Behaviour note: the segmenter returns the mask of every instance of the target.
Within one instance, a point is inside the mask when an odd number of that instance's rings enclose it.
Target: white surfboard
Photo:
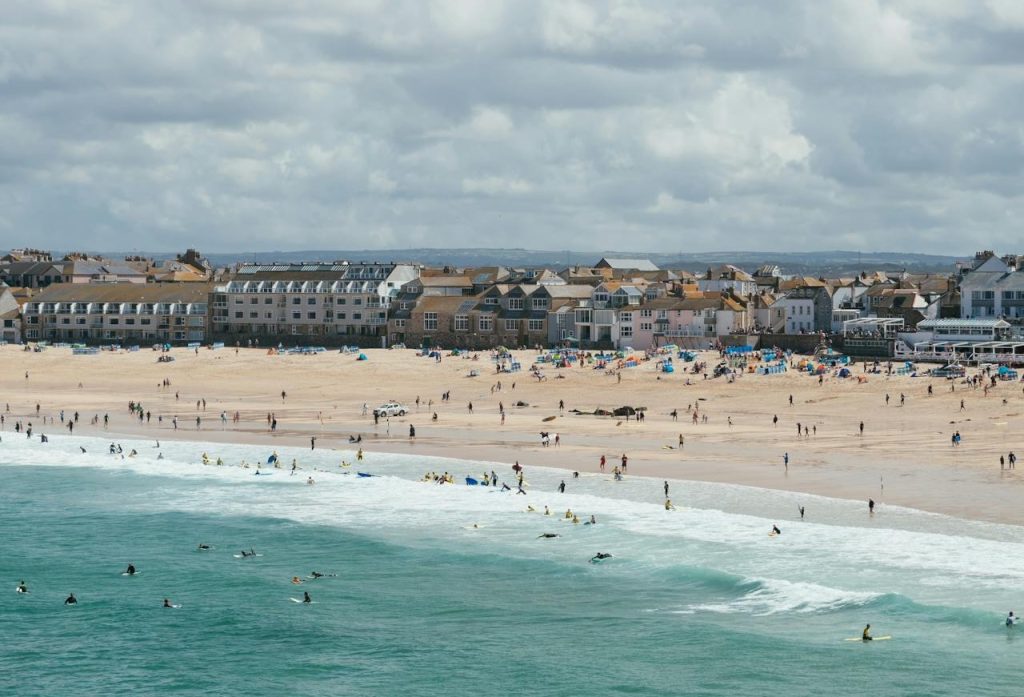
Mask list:
[[[311,601],[310,603],[305,603],[304,599],[300,598],[291,597],[288,599],[295,603],[304,604],[314,604],[315,601]]]
[[[845,641],[852,642],[862,642],[867,643],[867,641],[880,641],[891,640],[893,636],[888,635],[884,636],[873,637],[871,640],[864,640],[863,638],[859,637],[846,638]]]

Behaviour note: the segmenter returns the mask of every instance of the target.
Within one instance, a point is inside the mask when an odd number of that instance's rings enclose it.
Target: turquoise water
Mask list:
[[[428,469],[479,475],[483,465],[373,454],[355,468],[337,467],[349,454],[282,450],[282,460],[299,459],[299,476],[253,477],[251,469],[199,465],[203,449],[232,463],[265,459],[264,448],[166,443],[159,462],[150,443],[123,443],[143,454],[123,461],[95,439],[63,439],[44,445],[5,438],[0,445],[0,522],[5,534],[0,573],[10,592],[0,592],[4,648],[0,653],[0,693],[21,695],[170,694],[416,695],[737,694],[1021,694],[1018,674],[1024,639],[1001,624],[1024,590],[1024,557],[1019,528],[964,521],[883,506],[870,520],[856,503],[730,486],[672,482],[672,497],[681,510],[665,512],[660,481],[633,478],[621,483],[596,475],[567,480],[567,494],[553,492],[563,473],[530,469],[527,497],[481,487],[439,486],[415,481]],[[578,526],[523,509],[547,504],[559,515],[569,506],[583,517],[597,516],[598,526]],[[842,641],[858,634],[866,621],[894,640],[872,644]],[[339,575],[294,586],[289,579],[315,570]],[[616,555],[601,565],[587,563],[597,550]],[[233,555],[252,546],[262,557],[240,560]],[[120,574],[130,561],[142,572],[131,579]],[[807,505],[808,521],[795,520],[797,503]],[[79,606],[63,607],[68,592],[78,595]],[[766,536],[773,522],[784,530],[778,539]],[[306,589],[314,605],[292,603]],[[381,475],[358,479],[350,468]],[[23,578],[31,594],[13,592]],[[164,596],[182,607],[162,609]],[[216,547],[199,553],[199,541]]]

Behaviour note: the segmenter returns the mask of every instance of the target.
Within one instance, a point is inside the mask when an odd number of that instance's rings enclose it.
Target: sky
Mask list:
[[[1017,250],[1024,214],[1021,174],[1024,163],[1024,3],[1019,0],[581,1],[364,0],[8,0],[0,17],[0,247],[166,251],[194,246],[205,252],[436,247],[514,247],[558,250],[689,251],[834,249],[968,254],[977,249]]]

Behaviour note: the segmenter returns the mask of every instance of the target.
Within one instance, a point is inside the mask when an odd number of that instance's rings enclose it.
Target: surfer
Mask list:
[[[538,539],[543,538],[548,539],[555,538],[559,537],[559,535],[554,533],[543,533],[538,536]]]
[[[590,559],[591,563],[595,563],[602,560],[607,559],[612,557],[612,554],[608,553],[598,552],[595,556]]]
[[[596,525],[597,523],[595,515],[591,514],[589,521],[584,524],[586,525]]]
[[[863,630],[861,639],[864,641],[869,641],[873,640],[870,631],[871,625],[867,624]]]
[[[170,598],[164,598],[163,601],[163,607],[166,608],[172,608],[174,607],[171,603],[169,599]]]
[[[665,510],[674,510],[675,508],[670,499],[666,499],[664,506]]]
[[[1013,611],[1011,610],[1008,615],[1005,621],[1005,625],[1008,627],[1013,627],[1016,623],[1017,619],[1015,616]],[[19,593],[20,591],[21,586],[19,586]]]
[[[309,594],[309,593],[304,591],[303,603],[306,604],[311,604],[312,602],[311,598]]]
[[[77,604],[77,599],[73,593],[71,593],[68,598],[64,601],[64,604],[67,605]]]
[[[302,580],[297,576],[293,576],[292,581],[291,579],[292,584],[296,584],[297,585],[302,583]]]
[[[129,563],[125,572],[125,574],[130,576],[136,574],[136,569],[133,564]]]
[[[772,535],[781,535],[781,531],[778,527],[777,525],[773,524],[772,529]]]
[[[315,571],[312,571],[310,575],[313,579],[318,579],[326,577],[335,577],[337,574],[327,574]]]
[[[18,593],[30,593],[24,581],[22,579],[18,584],[17,589],[16,589]],[[1011,614],[1011,618],[1013,614],[1011,611],[1010,616]]]
[[[197,547],[198,550],[210,550],[211,546],[207,544],[203,543],[199,543]]]

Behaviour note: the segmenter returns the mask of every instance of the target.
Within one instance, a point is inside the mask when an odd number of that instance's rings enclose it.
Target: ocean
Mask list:
[[[239,463],[267,461],[265,446],[119,441],[128,457],[108,454],[109,440],[60,437],[44,445],[7,431],[0,443],[0,524],[5,531],[0,561],[1,693],[13,695],[190,694],[305,695],[864,695],[1019,695],[1024,627],[1005,628],[1006,611],[1024,608],[1024,545],[1019,527],[967,521],[884,505],[869,517],[864,503],[729,485],[671,481],[672,512],[665,510],[662,480],[570,473],[526,466],[527,496],[463,482],[493,469],[514,485],[508,465],[374,453],[357,463],[353,452],[280,449],[283,468],[258,477]],[[420,481],[427,471],[452,472],[455,486]],[[884,642],[849,642],[868,622]],[[573,524],[562,519],[567,508],[597,525]],[[202,452],[224,459],[225,466],[201,465]],[[601,563],[589,562],[598,551],[614,555]],[[121,575],[130,562],[140,571],[133,577]],[[292,477],[287,468],[294,457],[301,469]],[[337,575],[305,581],[312,571]],[[306,591],[313,604],[292,602]],[[72,591],[80,603],[62,605]],[[31,593],[14,592],[23,579]],[[243,548],[261,556],[239,558]],[[162,608],[167,597],[179,608]]]

